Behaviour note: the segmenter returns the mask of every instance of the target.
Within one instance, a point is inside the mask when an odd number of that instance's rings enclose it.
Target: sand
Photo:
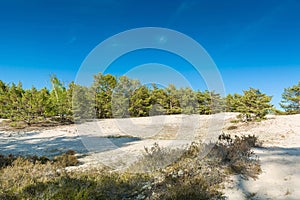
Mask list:
[[[77,125],[72,125],[56,127],[51,129],[26,132],[21,131],[17,132],[0,131],[0,154],[35,155],[53,157],[66,151],[71,149],[76,151],[80,157],[81,165],[69,169],[85,169],[91,166],[106,165],[117,170],[123,169],[138,159],[144,151],[144,147],[149,147],[156,143],[163,147],[180,148],[185,147],[195,140],[199,139],[205,142],[215,141],[218,134],[222,131],[234,135],[257,135],[263,143],[263,148],[254,149],[255,153],[260,157],[262,171],[257,180],[244,180],[237,176],[232,176],[231,180],[224,190],[228,199],[239,200],[246,199],[246,196],[252,196],[252,199],[299,199],[300,195],[300,115],[282,116],[268,116],[267,120],[261,122],[249,123],[238,123],[236,124],[229,122],[235,119],[236,113],[225,113],[211,116],[187,115],[160,116],[126,119],[112,119],[100,120]],[[231,130],[227,129],[231,126],[235,126],[238,128]],[[110,136],[109,140],[106,136]]]
[[[245,124],[232,131],[226,131],[232,134],[256,134],[263,142],[263,148],[254,149],[254,152],[259,156],[261,163],[262,171],[257,180],[244,180],[239,177],[233,177],[233,184],[231,185],[232,189],[228,188],[224,190],[229,199],[237,200],[240,199],[246,199],[247,195],[252,197],[251,199],[279,199],[293,200],[300,199],[300,115],[293,115],[289,116],[269,116],[268,120],[257,123]]]

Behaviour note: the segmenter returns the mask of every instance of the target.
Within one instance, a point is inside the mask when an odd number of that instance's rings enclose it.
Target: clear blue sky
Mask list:
[[[239,93],[250,87],[259,88],[263,92],[273,96],[273,104],[277,106],[284,88],[296,84],[300,79],[300,1],[296,0],[198,0],[175,0],[169,1],[155,0],[149,1],[137,0],[22,0],[1,0],[0,5],[0,79],[8,83],[21,81],[26,88],[34,85],[39,88],[45,86],[49,86],[49,74],[54,74],[67,83],[75,79],[76,74],[84,59],[91,50],[102,41],[115,34],[129,29],[141,27],[162,27],[177,30],[191,37],[200,43],[207,51],[215,62],[221,73],[227,93]],[[136,61],[130,63],[129,60],[136,60],[148,62],[152,60],[145,54],[138,53],[121,63],[122,59],[115,62],[121,65],[133,65]],[[160,53],[150,52],[156,55],[154,61],[163,63],[167,56],[159,57]],[[125,72],[114,70],[115,74],[120,75]],[[186,70],[184,64],[180,71]]]

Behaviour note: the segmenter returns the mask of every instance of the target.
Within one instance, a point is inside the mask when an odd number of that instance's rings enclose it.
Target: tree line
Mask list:
[[[275,110],[271,102],[272,97],[262,93],[257,89],[251,88],[242,92],[244,94],[230,94],[224,97],[212,91],[195,91],[190,88],[177,88],[171,84],[163,89],[155,84],[147,85],[142,85],[139,80],[130,79],[126,76],[117,77],[110,74],[105,74],[99,73],[94,76],[93,82],[91,86],[84,86],[76,84],[73,82],[67,85],[60,80],[55,75],[50,78],[52,86],[50,90],[46,88],[38,89],[34,87],[28,89],[24,89],[21,83],[6,84],[0,80],[0,117],[9,119],[13,121],[22,121],[29,125],[48,120],[55,120],[61,122],[73,122],[78,120],[112,118],[139,117],[156,115],[187,114],[213,114],[223,112],[240,112],[239,118],[243,121],[261,120],[269,113]],[[300,113],[300,83],[284,90],[282,97],[281,107],[289,114]]]

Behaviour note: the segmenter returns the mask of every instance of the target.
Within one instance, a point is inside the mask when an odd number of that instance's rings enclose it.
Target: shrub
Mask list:
[[[8,166],[12,165],[13,161],[17,158],[11,154],[7,156],[1,155],[0,153],[0,169],[1,169]]]
[[[59,156],[57,156],[54,158],[54,162],[55,162],[61,166],[64,167],[72,166],[76,166],[79,162],[76,156],[75,155],[76,152],[72,150],[70,150],[65,153]]]
[[[256,136],[252,135],[244,136],[240,137],[236,136],[233,138],[229,135],[223,134],[219,136],[219,140],[211,152],[209,156],[216,156],[221,159],[221,163],[227,165],[227,170],[234,174],[241,174],[244,179],[248,179],[249,177],[253,178],[257,178],[257,176],[261,171],[258,158],[254,153],[251,148],[253,147],[260,146],[261,144]]]
[[[162,169],[171,163],[172,163],[179,159],[183,152],[183,150],[178,148],[174,149],[168,148],[162,148],[156,143],[154,143],[153,146],[149,147],[144,147],[145,152],[144,153],[142,157],[135,163],[131,166],[129,167],[129,171],[142,172],[151,172],[155,171],[159,169]]]

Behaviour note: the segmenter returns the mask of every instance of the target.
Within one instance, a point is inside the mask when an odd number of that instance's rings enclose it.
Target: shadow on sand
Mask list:
[[[14,137],[8,137],[4,139],[0,139],[0,154],[6,155],[10,154],[24,156],[30,155],[45,156],[52,158],[57,155],[64,153],[69,150],[74,150],[78,153],[82,155],[95,152],[100,152],[112,150],[121,147],[128,145],[132,142],[140,140],[139,138],[123,137],[116,138],[110,137],[108,138],[91,136],[79,137],[80,136],[67,137],[63,136],[42,138],[36,137],[27,138],[27,133],[24,137],[20,136]]]
[[[299,185],[297,181],[300,179],[300,148],[269,147],[267,148],[256,148],[255,151],[259,157],[261,162],[261,166],[263,171],[261,175],[259,175],[257,180],[245,180],[240,177],[237,178],[237,186],[242,193],[245,199],[251,199],[268,200],[275,199],[298,200],[299,198],[298,193]]]

